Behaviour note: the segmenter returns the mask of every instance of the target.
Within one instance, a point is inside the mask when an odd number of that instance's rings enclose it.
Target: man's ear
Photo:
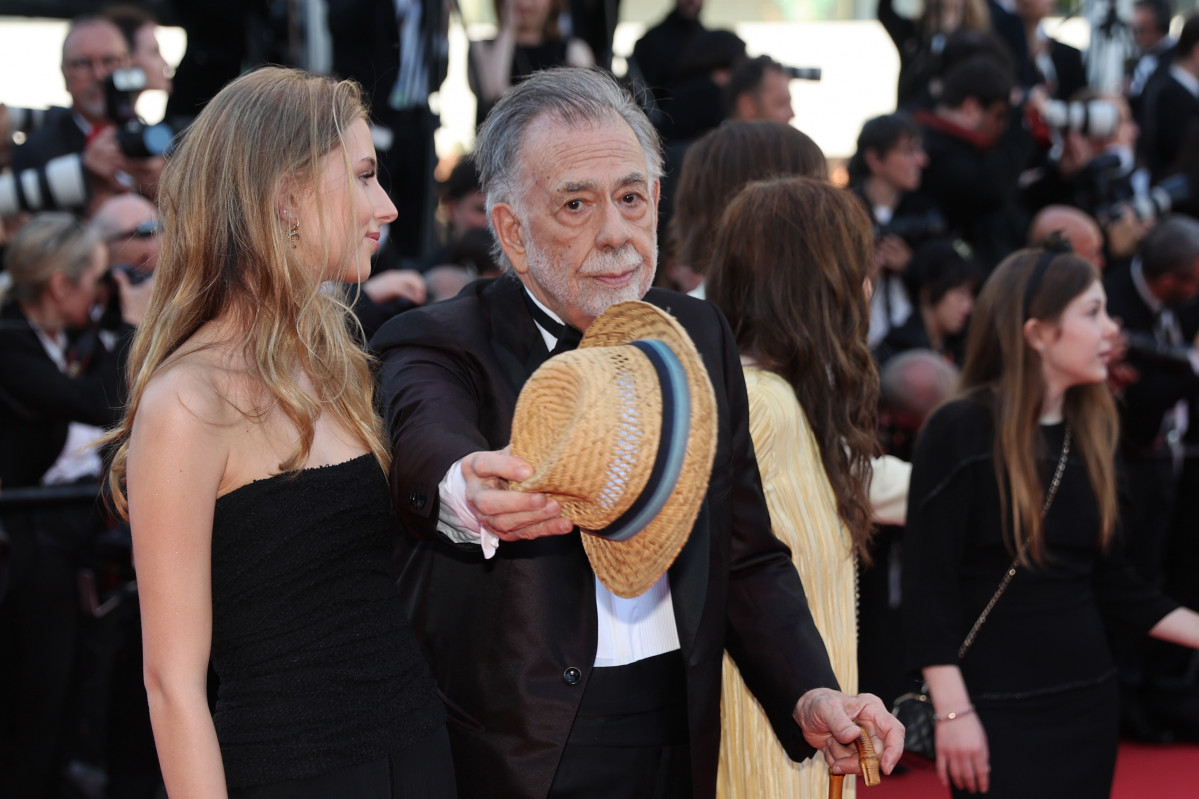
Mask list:
[[[755,96],[750,92],[744,92],[736,97],[734,104],[737,119],[744,120],[751,120],[756,118]]]
[[[491,222],[501,248],[518,274],[524,274],[527,270],[527,262],[524,238],[526,233],[519,218],[510,204],[506,203],[498,203],[493,206],[491,213]]]
[[[869,172],[874,173],[881,169],[882,161],[882,155],[873,147],[863,150],[863,158]]]

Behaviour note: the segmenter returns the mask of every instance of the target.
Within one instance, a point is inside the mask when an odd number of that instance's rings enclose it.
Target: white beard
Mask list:
[[[530,276],[552,302],[558,305],[573,308],[592,318],[598,317],[609,307],[620,302],[642,299],[653,283],[657,253],[656,244],[651,253],[652,263],[645,264],[640,254],[630,243],[613,252],[593,252],[578,273],[572,276],[565,268],[554,262],[549,253],[530,241],[526,243],[526,257]],[[590,276],[621,273],[639,265],[639,272],[632,282],[621,288],[609,289],[587,277]]]

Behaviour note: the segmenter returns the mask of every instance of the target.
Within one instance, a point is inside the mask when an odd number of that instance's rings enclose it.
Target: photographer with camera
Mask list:
[[[1105,95],[1084,88],[1068,101],[1049,100],[1042,104],[1033,117],[1034,130],[1044,153],[1038,166],[1024,177],[1024,200],[1033,213],[1050,204],[1073,204],[1094,216],[1115,203],[1128,199],[1133,192],[1130,180],[1136,165],[1135,151],[1139,132],[1126,99],[1115,95]]]
[[[15,234],[4,256],[10,287],[0,306],[0,483],[5,488],[97,483],[103,466],[93,443],[105,427],[116,423],[123,401],[125,356],[150,295],[150,283],[133,286],[123,274],[115,277],[123,322],[111,349],[91,333],[100,284],[107,267],[107,253],[96,232],[67,213],[37,214]],[[0,649],[6,659],[1,701],[7,723],[0,730],[0,796],[49,796],[70,737],[69,711],[81,613],[76,576],[94,540],[106,527],[92,503],[4,511],[2,522],[11,539],[9,586],[0,603]]]
[[[63,44],[62,72],[67,90],[72,99],[72,108],[53,108],[48,113],[45,123],[13,151],[12,171],[37,169],[62,156],[79,153],[92,193],[92,203],[97,204],[112,194],[135,190],[152,197],[163,162],[160,157],[139,157],[147,154],[123,152],[110,105],[111,88],[107,93],[105,84],[118,71],[130,66],[129,52],[124,38],[117,26],[101,16],[81,16],[72,21]]]
[[[913,118],[922,126],[922,138],[929,162],[923,173],[919,194],[944,212],[949,228],[969,244],[977,261],[988,271],[1001,259],[1021,246],[1028,226],[1025,210],[1018,204],[1018,180],[1032,149],[1032,138],[1023,123],[1023,107],[1011,104],[1016,82],[1011,66],[989,55],[975,55],[953,66],[945,76],[933,112],[918,111]],[[1034,91],[1031,102],[1040,103],[1040,91]]]
[[[125,39],[133,66],[142,70],[145,77],[145,89],[162,91],[169,94],[173,87],[172,78],[173,70],[162,55],[157,35],[158,20],[148,12],[136,6],[126,5],[108,7],[103,14],[120,29]]]
[[[98,232],[106,246],[110,269],[123,270],[135,285],[150,277],[156,267],[160,248],[158,215],[155,206],[143,197],[132,193],[111,198],[97,208],[91,219],[91,225]]]
[[[911,258],[913,248],[930,239],[944,234],[946,225],[943,215],[928,199],[915,193],[920,186],[922,173],[928,162],[922,143],[920,127],[906,114],[894,113],[870,119],[864,124],[857,141],[857,148],[848,165],[850,188],[864,205],[874,226],[875,249],[872,275],[873,287],[868,344],[872,348],[878,345],[892,328],[904,324],[913,310],[913,303],[901,278]]]
[[[754,121],[759,120],[789,123],[795,116],[789,87],[791,76],[784,66],[766,54],[740,62],[730,70],[728,83],[724,88],[726,114],[729,119],[739,121]]]

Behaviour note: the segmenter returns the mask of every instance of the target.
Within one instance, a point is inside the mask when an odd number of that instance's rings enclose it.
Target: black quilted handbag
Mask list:
[[[891,711],[905,727],[904,750],[935,761],[935,715],[926,684],[922,684],[919,692],[911,692],[904,694],[897,699]]]

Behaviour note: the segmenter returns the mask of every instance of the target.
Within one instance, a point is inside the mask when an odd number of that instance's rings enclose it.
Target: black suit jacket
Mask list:
[[[1006,256],[1023,245],[1028,225],[1027,215],[1018,202],[1018,180],[1032,150],[1032,138],[1023,126],[1020,111],[1014,111],[1008,129],[992,144],[984,144],[977,135],[956,126],[933,113],[919,112],[914,117],[923,129],[923,143],[929,162],[923,173],[918,195],[943,211],[951,229],[972,246],[976,260],[989,271]]]
[[[74,379],[62,373],[47,353],[17,303],[7,303],[0,311],[0,486],[8,488],[36,486],[64,449],[71,421],[106,427],[118,422],[123,404],[124,364],[134,328],[122,326],[115,351],[95,350],[89,369]],[[6,564],[0,557],[0,600],[5,592],[4,568],[10,568],[14,586],[22,581],[33,558],[36,536],[46,536],[57,547],[73,554],[91,528],[71,522],[81,509],[85,518],[89,509],[72,506],[9,510],[3,513],[2,522],[13,546]]]
[[[508,444],[514,404],[525,380],[548,356],[541,336],[522,302],[520,282],[511,275],[471,285],[456,299],[397,316],[382,328],[373,343],[383,360],[380,380],[394,455],[391,480],[396,505],[412,538],[404,549],[401,584],[416,631],[447,703],[459,786],[462,797],[546,796],[595,659],[597,636],[595,581],[578,534],[501,545],[495,557],[486,561],[477,546],[453,545],[437,535],[438,484],[453,463],[473,451],[499,449]],[[693,780],[697,797],[714,796],[720,732],[719,700],[723,650],[727,647],[789,752],[798,760],[812,753],[790,715],[797,700],[807,689],[836,683],[786,547],[773,536],[748,429],[747,401],[738,353],[724,317],[709,303],[655,288],[644,299],[672,313],[693,337],[715,386],[720,434],[707,496],[687,544],[668,575],[686,673]],[[583,679],[573,683],[566,671],[576,668]]]
[[[72,153],[82,153],[86,143],[86,136],[77,123],[70,109],[58,107],[50,108],[46,118],[41,126],[29,136],[25,143],[13,150],[12,167],[14,171],[41,166],[56,157]]]
[[[1155,183],[1165,176],[1183,151],[1189,139],[1193,137],[1199,117],[1199,99],[1193,95],[1167,71],[1160,79],[1153,80],[1144,92],[1144,123],[1141,138],[1143,152]]]
[[[118,334],[118,344],[115,352],[100,351],[95,353],[87,370],[74,379],[62,373],[46,352],[30,324],[16,303],[7,303],[0,311],[0,486],[12,487],[37,485],[45,472],[54,464],[66,441],[69,422],[78,422],[103,427],[114,425],[121,416],[124,394],[124,363],[133,332],[133,327],[123,325]]]
[[[1081,52],[1076,48],[1055,40],[1049,40],[1049,54],[1056,73],[1056,85],[1054,97],[1061,100],[1069,100],[1080,90],[1087,86],[1087,78]]]
[[[1131,461],[1150,457],[1165,414],[1179,401],[1199,395],[1199,377],[1192,370],[1169,365],[1139,356],[1135,351],[1129,354],[1129,363],[1137,369],[1139,379],[1125,390],[1120,406],[1124,457]],[[1128,331],[1153,335],[1157,318],[1135,289],[1129,264],[1107,269],[1104,280],[1109,315],[1120,320],[1123,328]],[[1199,329],[1199,309],[1193,304],[1185,308],[1174,310],[1185,342],[1191,342]],[[1191,419],[1191,425],[1198,424],[1199,420]]]

